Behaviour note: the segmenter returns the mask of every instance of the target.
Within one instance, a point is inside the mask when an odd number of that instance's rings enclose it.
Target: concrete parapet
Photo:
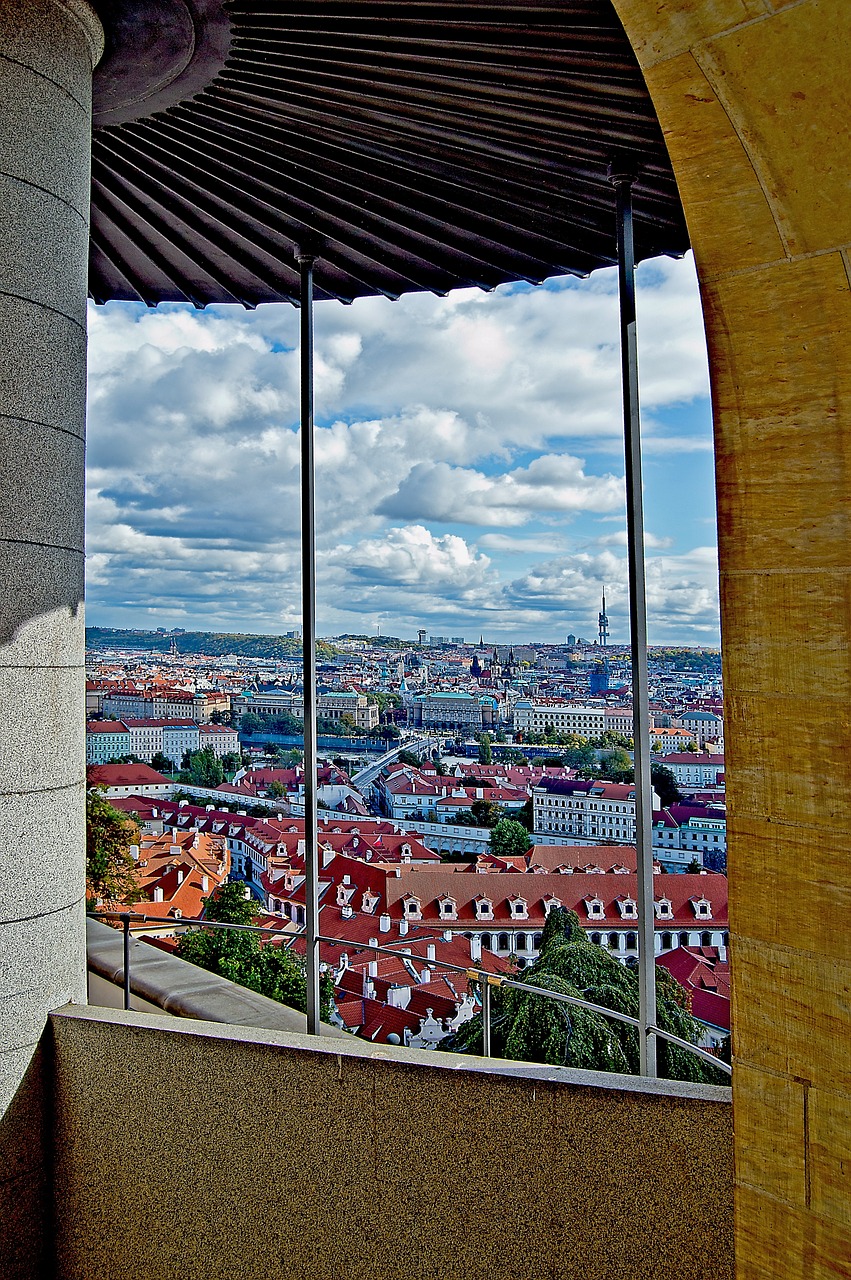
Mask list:
[[[369,1045],[351,1038],[332,1043],[299,1036],[88,1008],[61,1010],[52,1017],[55,1065],[57,1273],[61,1280],[172,1280],[226,1280],[236,1275],[291,1280],[493,1280],[494,1275],[520,1280],[732,1280],[732,1176],[729,1090]]]
[[[132,939],[130,960],[131,998],[134,1009],[233,1025],[307,1034],[306,1015],[274,1000],[204,970],[141,940]],[[90,1004],[123,1009],[124,948],[122,932],[91,918],[86,921]],[[350,1041],[351,1037],[341,1029],[323,1024],[323,1036]]]

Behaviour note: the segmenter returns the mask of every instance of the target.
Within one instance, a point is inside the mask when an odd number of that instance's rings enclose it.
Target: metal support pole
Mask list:
[[[615,161],[610,167],[609,178],[616,190],[621,352],[626,488],[635,791],[635,815],[638,885],[640,1068],[642,1075],[656,1077],[656,1037],[649,1029],[656,1024],[656,995],[652,828],[652,808],[644,532],[637,345],[632,186],[637,173],[627,165]]]
[[[491,987],[487,978],[483,978],[480,985],[482,1005],[483,1045],[483,1054],[487,1057],[492,1056],[491,1024]]]
[[[315,254],[297,251],[297,259],[300,271],[300,419],[301,497],[302,634],[303,654],[305,878],[306,931],[307,1030],[309,1034],[320,1035],[319,962],[319,908],[318,899],[319,877],[318,851],[316,705],[316,660],[314,469],[314,376],[313,273]]]
[[[130,914],[126,912],[120,914],[123,930],[123,976],[124,1010],[131,1010],[130,965],[130,944],[131,940],[130,929]]]

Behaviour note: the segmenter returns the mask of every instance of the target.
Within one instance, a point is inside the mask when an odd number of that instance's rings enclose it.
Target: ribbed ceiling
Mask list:
[[[297,299],[298,282],[292,247],[311,234],[323,243],[316,274],[317,296],[338,298],[479,286],[587,272],[615,261],[614,193],[605,176],[612,154],[628,152],[642,168],[635,192],[637,257],[683,252],[688,246],[683,216],[661,131],[634,56],[609,0],[565,0],[561,3],[409,3],[392,0],[225,0],[232,38],[225,67],[202,93],[145,119],[96,129],[93,140],[90,293],[97,300],[239,302],[245,305]]]

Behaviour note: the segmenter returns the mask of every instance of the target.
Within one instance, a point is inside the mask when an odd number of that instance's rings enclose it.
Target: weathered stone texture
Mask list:
[[[301,1036],[90,1008],[53,1015],[57,1092],[57,1227],[59,1274],[66,1280],[115,1280],[143,1275],[149,1280],[228,1280],[237,1275],[293,1280],[408,1280],[411,1276],[450,1280],[491,1280],[496,1274],[523,1280],[732,1280],[732,1177],[729,1090],[482,1060]]]
[[[851,871],[844,799],[851,784],[848,744],[851,725],[851,400],[849,256],[851,209],[847,132],[851,108],[846,55],[851,44],[851,4],[836,0],[614,0],[644,69],[674,163],[698,266],[710,359],[715,427],[724,668],[735,1066],[734,1101],[737,1178],[737,1274],[740,1280],[798,1280],[851,1275],[851,1197],[847,1185],[851,1139],[851,957],[848,940]]]

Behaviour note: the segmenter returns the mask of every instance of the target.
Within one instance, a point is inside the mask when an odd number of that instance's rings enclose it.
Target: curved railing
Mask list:
[[[397,957],[424,960],[427,964],[465,975],[468,981],[478,984],[482,1006],[483,1056],[492,1058],[491,992],[494,988],[507,987],[572,1006],[622,1022],[641,1032],[642,1024],[638,1018],[583,999],[539,987],[478,968],[410,954],[397,946],[391,947],[320,934],[316,941]],[[125,1009],[130,1009],[131,949],[131,924],[149,923],[176,929],[199,927],[259,933],[287,938],[290,942],[305,936],[304,932],[270,926],[242,925],[197,918],[176,919],[125,911],[101,912],[89,912],[93,918],[120,923],[123,929],[124,945],[123,989]],[[732,1072],[730,1066],[710,1052],[650,1023],[644,1030],[647,1035],[654,1035],[690,1053],[729,1076]]]

